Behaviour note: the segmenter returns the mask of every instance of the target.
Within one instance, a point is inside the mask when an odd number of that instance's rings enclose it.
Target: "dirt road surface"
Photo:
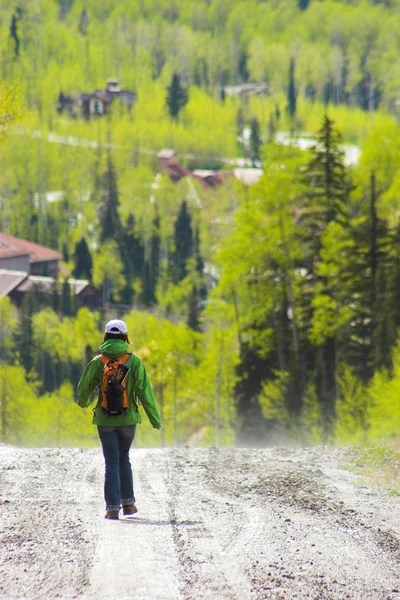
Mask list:
[[[0,446],[0,598],[7,600],[50,600],[54,599],[139,600],[311,599],[400,600],[400,498],[367,486],[345,467],[348,457],[345,450],[328,448],[289,449],[133,449],[131,455],[139,514],[113,522],[104,520],[103,493],[103,460],[100,449],[22,449]]]

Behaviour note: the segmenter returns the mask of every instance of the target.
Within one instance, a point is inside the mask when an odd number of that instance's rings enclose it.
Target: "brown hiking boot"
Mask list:
[[[133,504],[129,504],[131,505],[123,505],[122,507],[124,516],[132,515],[138,512],[138,511],[137,507]]]
[[[119,518],[119,511],[115,510],[110,510],[112,511],[107,511],[105,515],[105,519],[116,520],[120,519]]]

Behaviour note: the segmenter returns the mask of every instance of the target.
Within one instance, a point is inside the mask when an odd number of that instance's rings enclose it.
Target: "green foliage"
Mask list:
[[[335,440],[341,444],[358,444],[366,442],[368,438],[369,414],[369,391],[365,385],[359,380],[350,367],[346,365],[342,365],[337,377],[340,394],[336,401],[335,408],[337,419],[335,426]]]
[[[103,288],[103,295],[107,302],[112,296],[116,301],[119,298],[125,282],[122,272],[123,270],[119,250],[116,242],[109,241],[102,245],[94,259],[93,276],[93,282],[96,287]]]
[[[400,455],[398,443],[393,442],[383,445],[370,445],[357,447],[353,449],[354,456],[351,462],[351,468],[363,477],[368,479],[368,481],[376,486],[386,489],[390,495],[398,496],[400,492],[398,473],[400,466]]]
[[[308,445],[318,445],[327,441],[327,425],[324,417],[322,405],[315,386],[311,384],[307,389],[304,398],[303,404],[300,415],[298,427],[299,431],[298,435],[301,441]]]
[[[0,298],[0,363],[7,363],[12,362],[14,347],[15,349],[15,334],[18,324],[17,314],[9,299],[6,295],[5,297]]]
[[[391,434],[397,421],[397,331],[400,324],[399,188],[398,93],[399,86],[397,0],[384,7],[375,3],[234,0],[135,2],[44,0],[15,7],[1,0],[0,40],[3,48],[0,97],[0,124],[3,131],[21,117],[21,104],[26,108],[22,127],[12,129],[1,142],[1,230],[61,250],[75,277],[87,277],[102,289],[105,306],[124,312],[142,348],[148,348],[149,366],[166,419],[165,443],[230,441],[242,426],[265,435],[268,420],[291,437],[310,443],[325,441],[333,431],[340,441],[366,436],[379,439]],[[59,391],[65,417],[51,443],[72,441],[72,389],[90,349],[102,337],[97,314],[79,311],[76,316],[66,282],[63,296],[49,296],[38,288],[28,295],[18,316],[6,301],[0,303],[0,368],[12,368],[20,389],[28,385],[27,399],[39,394],[44,408]],[[184,179],[177,186],[165,175],[157,176],[159,149],[175,148],[181,162],[195,168],[219,167],[238,154],[237,134],[251,123],[251,157],[263,161],[264,175],[258,185],[247,188],[232,177],[211,191]],[[121,86],[138,93],[131,111],[114,103],[108,116],[87,121],[56,113],[57,97],[104,88],[106,78],[118,74]],[[310,154],[270,143],[261,148],[261,140],[297,126],[318,140]],[[270,94],[230,98],[226,86],[244,82],[269,84]],[[339,131],[347,142],[358,143],[363,152],[359,168],[351,170],[345,164]],[[154,315],[129,311],[131,305],[151,307]],[[38,439],[23,425],[20,441]],[[150,429],[144,440],[154,441]],[[17,435],[10,424],[10,440]]]
[[[400,355],[399,348],[396,346],[393,359],[393,370],[391,375],[385,370],[381,370],[375,373],[368,390],[370,398],[370,404],[368,417],[369,423],[369,439],[373,441],[380,442],[392,437],[397,437],[400,423],[400,404],[399,400],[400,378]]]

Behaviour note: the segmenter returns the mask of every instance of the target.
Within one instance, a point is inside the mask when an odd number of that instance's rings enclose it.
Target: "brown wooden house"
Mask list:
[[[73,118],[82,117],[88,120],[94,117],[104,115],[109,113],[111,106],[116,100],[119,100],[120,105],[130,109],[136,101],[137,94],[133,91],[120,88],[118,80],[113,78],[106,81],[106,88],[87,93],[83,93],[79,95],[66,95],[62,92],[60,92],[56,108],[59,114],[66,114]]]

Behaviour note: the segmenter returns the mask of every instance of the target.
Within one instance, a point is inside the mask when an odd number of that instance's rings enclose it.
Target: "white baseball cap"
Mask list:
[[[127,334],[128,330],[126,325],[124,321],[116,319],[115,319],[108,321],[105,327],[105,333],[116,334]]]

